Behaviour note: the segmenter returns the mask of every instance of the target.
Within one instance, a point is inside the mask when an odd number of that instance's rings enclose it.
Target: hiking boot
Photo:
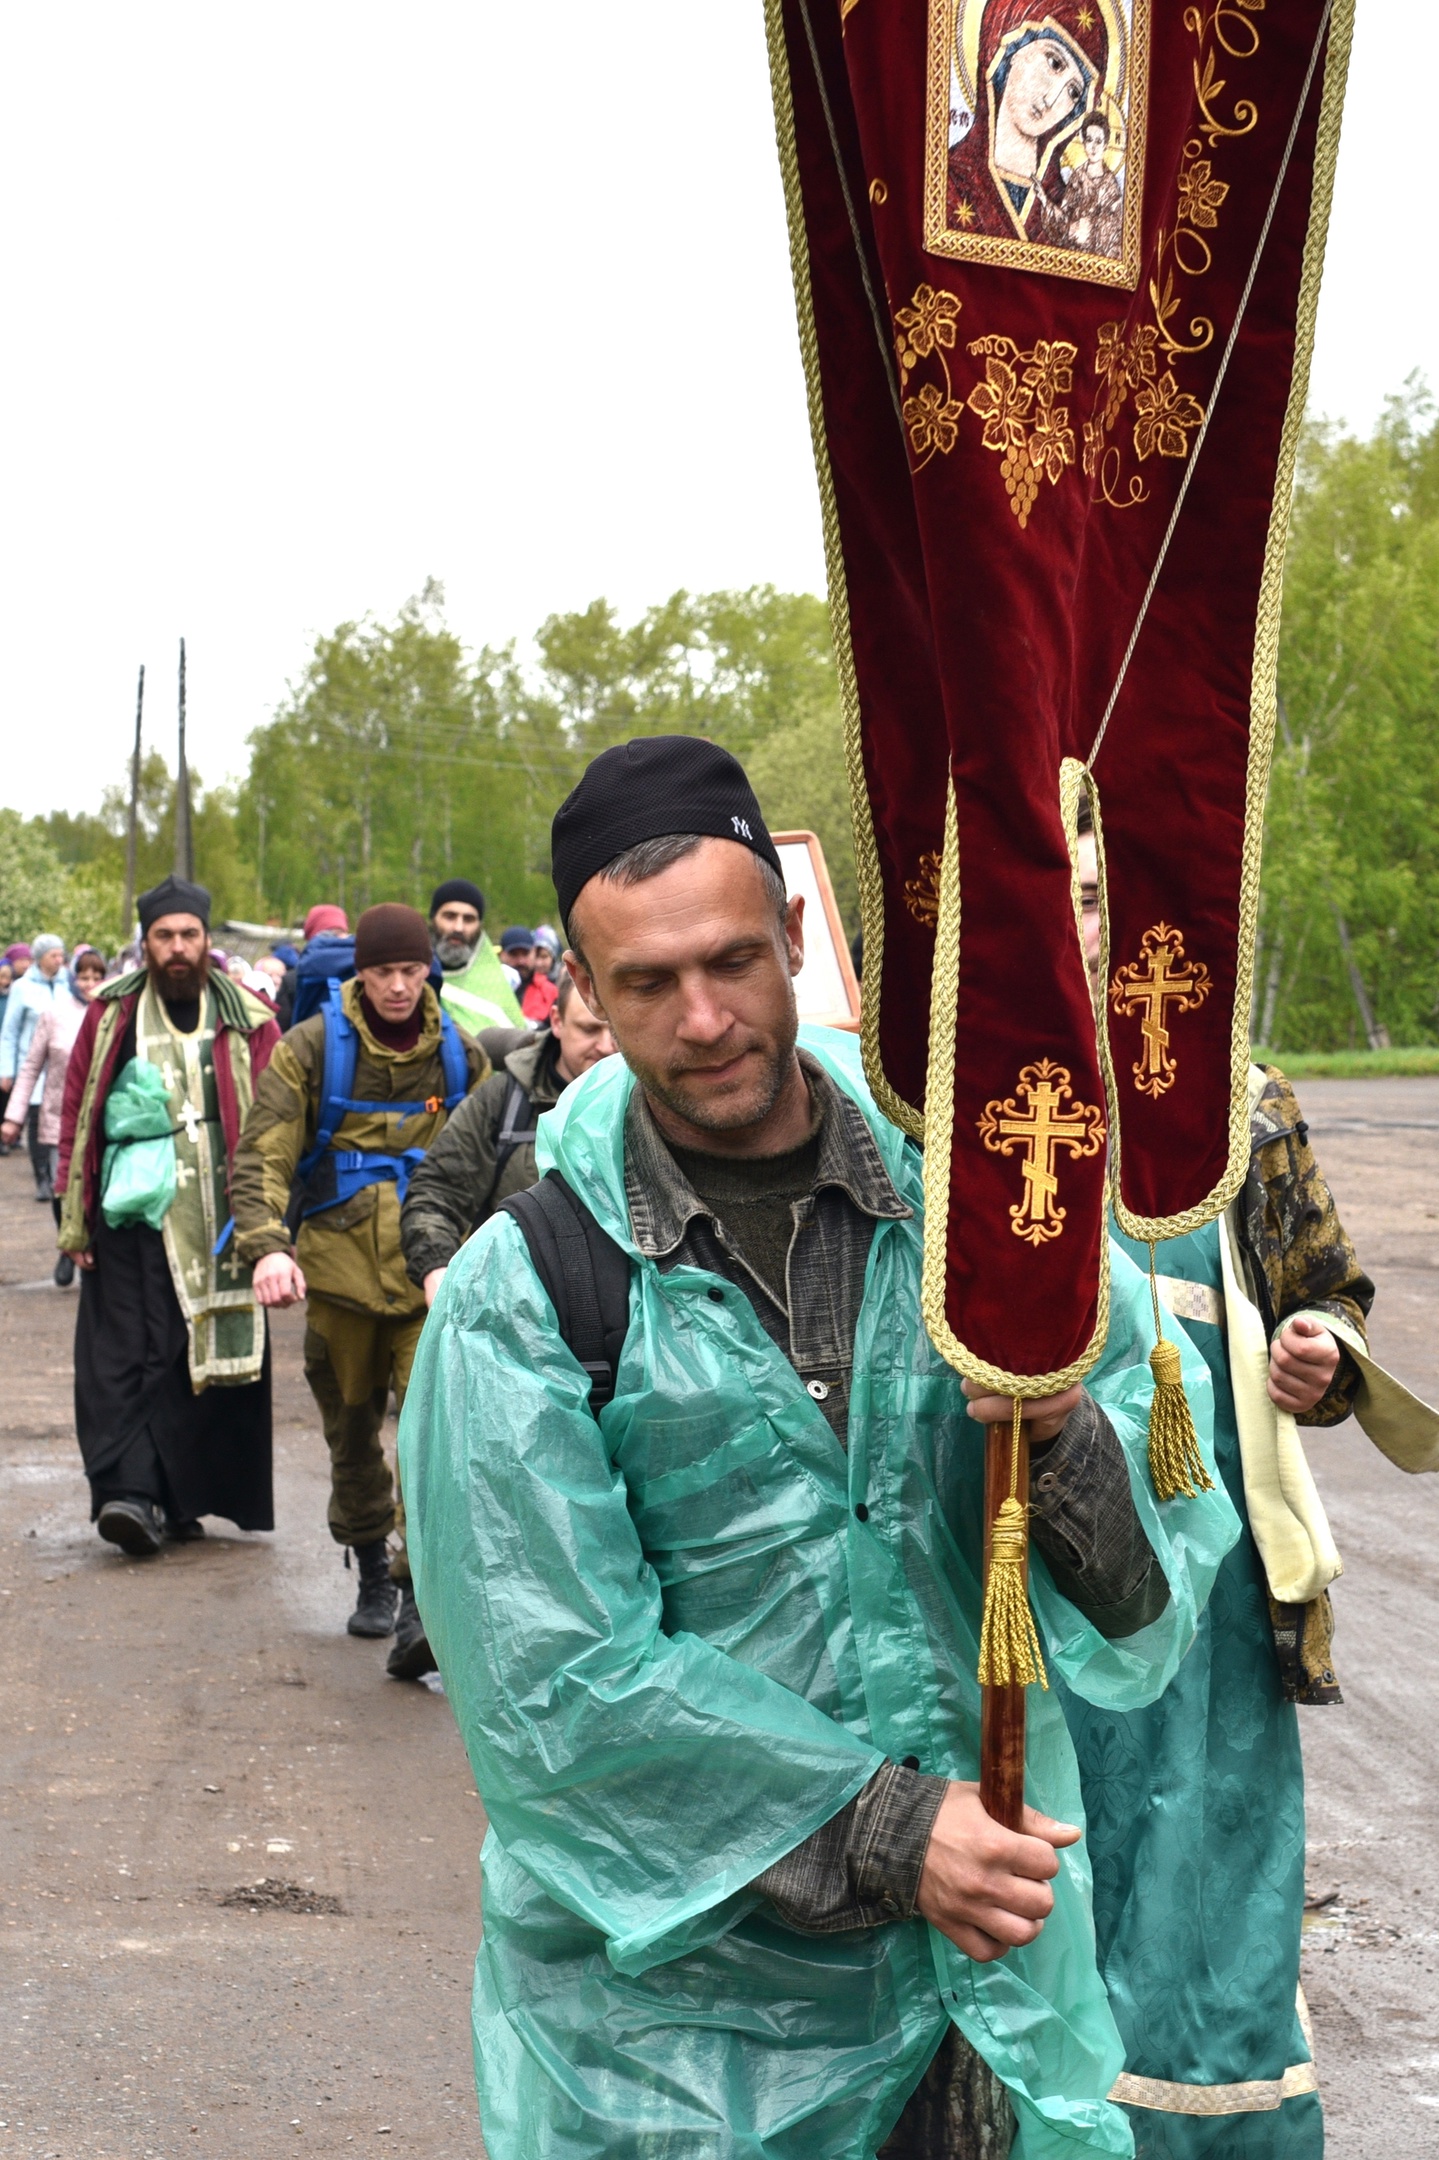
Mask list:
[[[354,1636],[372,1638],[386,1637],[394,1631],[397,1588],[389,1576],[389,1556],[387,1540],[382,1538],[366,1545],[353,1548],[360,1579],[356,1608],[347,1621],[347,1631]]]
[[[401,1585],[399,1612],[395,1630],[396,1639],[386,1663],[386,1674],[404,1680],[418,1680],[428,1673],[438,1669],[410,1583]]]
[[[156,1504],[148,1500],[121,1498],[107,1501],[103,1504],[96,1521],[97,1532],[104,1539],[115,1544],[130,1557],[150,1557],[159,1552],[164,1542],[165,1530],[163,1513]]]
[[[53,1279],[57,1287],[67,1288],[73,1283],[75,1272],[75,1264],[73,1255],[63,1250],[57,1258],[53,1274]]]

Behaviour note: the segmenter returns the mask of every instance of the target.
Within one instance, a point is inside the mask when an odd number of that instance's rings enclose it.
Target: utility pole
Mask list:
[[[142,663],[139,669],[127,834],[125,883],[122,913],[122,935],[127,941],[132,933],[136,893],[137,867],[138,806],[140,782],[142,726],[145,669]]]
[[[194,882],[194,861],[191,816],[190,785],[186,750],[186,662],[185,641],[181,637],[179,651],[178,699],[178,758],[175,805],[175,837],[174,872],[176,876]]]

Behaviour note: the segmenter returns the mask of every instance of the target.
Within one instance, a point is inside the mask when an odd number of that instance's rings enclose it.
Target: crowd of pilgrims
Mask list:
[[[329,1531],[356,1571],[350,1634],[391,1641],[385,1671],[402,1682],[466,1660],[488,1621],[445,1600],[483,1575],[478,1548],[525,1515],[524,1483],[481,1510],[461,1479],[438,1516],[462,1542],[447,1559],[438,1529],[417,1602],[399,1476],[382,1441],[387,1414],[403,1407],[428,1314],[460,1249],[489,1217],[537,1184],[536,1126],[578,1078],[623,1048],[635,1087],[580,1091],[623,1123],[621,1215],[661,1267],[707,1271],[729,1340],[716,1381],[767,1356],[793,1369],[842,1452],[851,1448],[850,1365],[871,1237],[918,1251],[918,1173],[825,1029],[799,1038],[800,1145],[717,1154],[673,1115],[636,1034],[618,1043],[584,962],[569,973],[552,927],[487,930],[483,892],[461,877],[438,886],[425,913],[399,903],[310,909],[301,935],[251,957],[212,942],[209,892],[177,874],[139,897],[137,940],[115,957],[41,933],[0,961],[0,1149],[28,1151],[36,1202],[54,1211],[57,1286],[77,1283],[75,1421],[98,1537],[132,1558],[205,1537],[204,1516],[272,1530],[270,1313],[304,1304],[303,1367],[330,1455]],[[1297,1975],[1304,1872],[1302,1768],[1294,1706],[1337,1702],[1327,1593],[1288,1605],[1274,1595],[1249,1523],[1225,1322],[1246,1295],[1269,1332],[1269,1415],[1334,1424],[1389,1379],[1368,1362],[1364,1326],[1373,1291],[1339,1222],[1284,1075],[1255,1066],[1251,1080],[1252,1172],[1231,1212],[1245,1293],[1221,1255],[1230,1217],[1168,1247],[1157,1291],[1184,1325],[1190,1383],[1214,1391],[1215,1509],[1238,1511],[1240,1539],[1221,1561],[1189,1654],[1147,1708],[1084,1699],[1051,1667],[1086,1806],[1099,1966],[1128,2062],[1114,2089],[1152,2160],[1318,2160],[1324,2133]],[[793,907],[749,783],[725,752],[661,737],[597,760],[587,818],[556,818],[556,881],[565,913],[602,878],[635,885],[748,852],[758,885],[718,885],[782,924],[774,1000],[793,1064]],[[1111,1345],[1076,1408],[1037,1432],[1030,1512],[1038,1551],[1104,1657],[1144,1642],[1179,1578],[1138,1526],[1118,1434],[1128,1417],[1124,1297],[1141,1332],[1149,1295],[1119,1243]],[[775,1917],[815,1947],[922,1916],[960,1943],[927,1887],[956,1786],[909,1757],[889,1763],[751,1884],[729,1940],[771,1956]],[[1000,2048],[1003,2083],[920,1988],[936,2024],[923,2076],[890,2063],[888,2160],[1000,2160],[1022,2080]],[[495,1476],[527,1450],[515,1407],[550,1339],[525,1346],[507,1262],[484,1304],[484,1265],[464,1276],[493,1379]],[[510,2025],[492,2017],[477,2057],[489,2149],[527,2155],[518,2091],[533,2129],[572,2105],[531,2063],[503,2069]],[[454,1420],[436,1398],[434,1345],[415,1439],[442,1493]],[[451,1694],[478,1777],[495,1745],[461,1671]],[[849,2153],[835,2095],[811,2094],[816,2154]],[[506,1859],[495,1850],[485,1954],[504,1963]],[[555,1801],[544,1779],[506,1804],[544,1840]],[[1090,836],[1081,840],[1089,964],[1098,967],[1096,874]],[[578,1111],[564,1128],[595,1201],[608,1155],[583,1158],[587,1122]],[[701,1384],[690,1346],[667,1369],[683,1397]],[[808,1223],[823,1234],[817,1266],[800,1266],[797,1243]],[[674,834],[676,788],[708,841]],[[624,2081],[584,2087],[597,2124]],[[830,1320],[818,1379],[807,1305]],[[672,2013],[664,1964],[653,1967],[660,2029]],[[767,1342],[730,1317],[737,1287]],[[825,2078],[839,2079],[847,2045],[827,2042]],[[638,846],[595,841],[627,820]],[[505,1687],[503,1631],[486,1649]]]

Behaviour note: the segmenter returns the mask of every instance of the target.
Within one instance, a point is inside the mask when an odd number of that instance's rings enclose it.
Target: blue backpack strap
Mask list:
[[[340,980],[332,978],[328,981],[326,998],[321,1009],[325,1026],[324,1058],[315,1144],[297,1166],[296,1176],[302,1184],[312,1176],[329,1147],[336,1130],[351,1105],[350,1096],[358,1054],[357,1036],[343,1011]]]
[[[444,1078],[446,1112],[452,1112],[468,1093],[470,1082],[468,1058],[458,1029],[450,1014],[442,1004],[440,1047]]]
[[[334,1135],[348,1112],[407,1117],[435,1111],[441,1106],[435,1097],[424,1101],[356,1100],[351,1095],[358,1056],[357,1033],[343,1012],[340,980],[331,978],[322,1008],[325,1024],[325,1046],[315,1144],[297,1166],[296,1181],[301,1188],[308,1185],[328,1154],[334,1175],[335,1193],[302,1209],[302,1218],[344,1203],[368,1185],[394,1181],[403,1204],[411,1175],[422,1159],[424,1150],[412,1148],[392,1153],[383,1149],[331,1150]],[[441,1009],[441,1051],[447,1112],[453,1110],[469,1091],[469,1066],[464,1044],[452,1019]]]

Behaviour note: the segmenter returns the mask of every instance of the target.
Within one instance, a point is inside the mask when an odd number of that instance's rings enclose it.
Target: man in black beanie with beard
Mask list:
[[[437,887],[431,897],[429,920],[430,939],[444,979],[441,1000],[458,1025],[474,1036],[489,1027],[524,1026],[524,1019],[501,962],[484,929],[485,896],[478,886],[465,878],[451,878]]]
[[[76,1424],[99,1534],[133,1557],[154,1554],[166,1539],[202,1537],[200,1515],[217,1514],[248,1530],[273,1528],[269,1354],[266,1323],[255,1302],[250,1272],[226,1231],[230,1174],[242,1124],[280,1031],[268,1006],[208,965],[209,892],[173,875],[139,897],[143,968],[101,986],[83,1021],[67,1070],[57,1184],[63,1196],[59,1242],[82,1271],[75,1351]],[[160,1107],[161,1145],[173,1153],[173,1181],[162,1179],[146,1211],[123,1210],[116,1194],[138,1181],[117,1177],[127,1146],[107,1133],[107,1113],[148,1087]]]

